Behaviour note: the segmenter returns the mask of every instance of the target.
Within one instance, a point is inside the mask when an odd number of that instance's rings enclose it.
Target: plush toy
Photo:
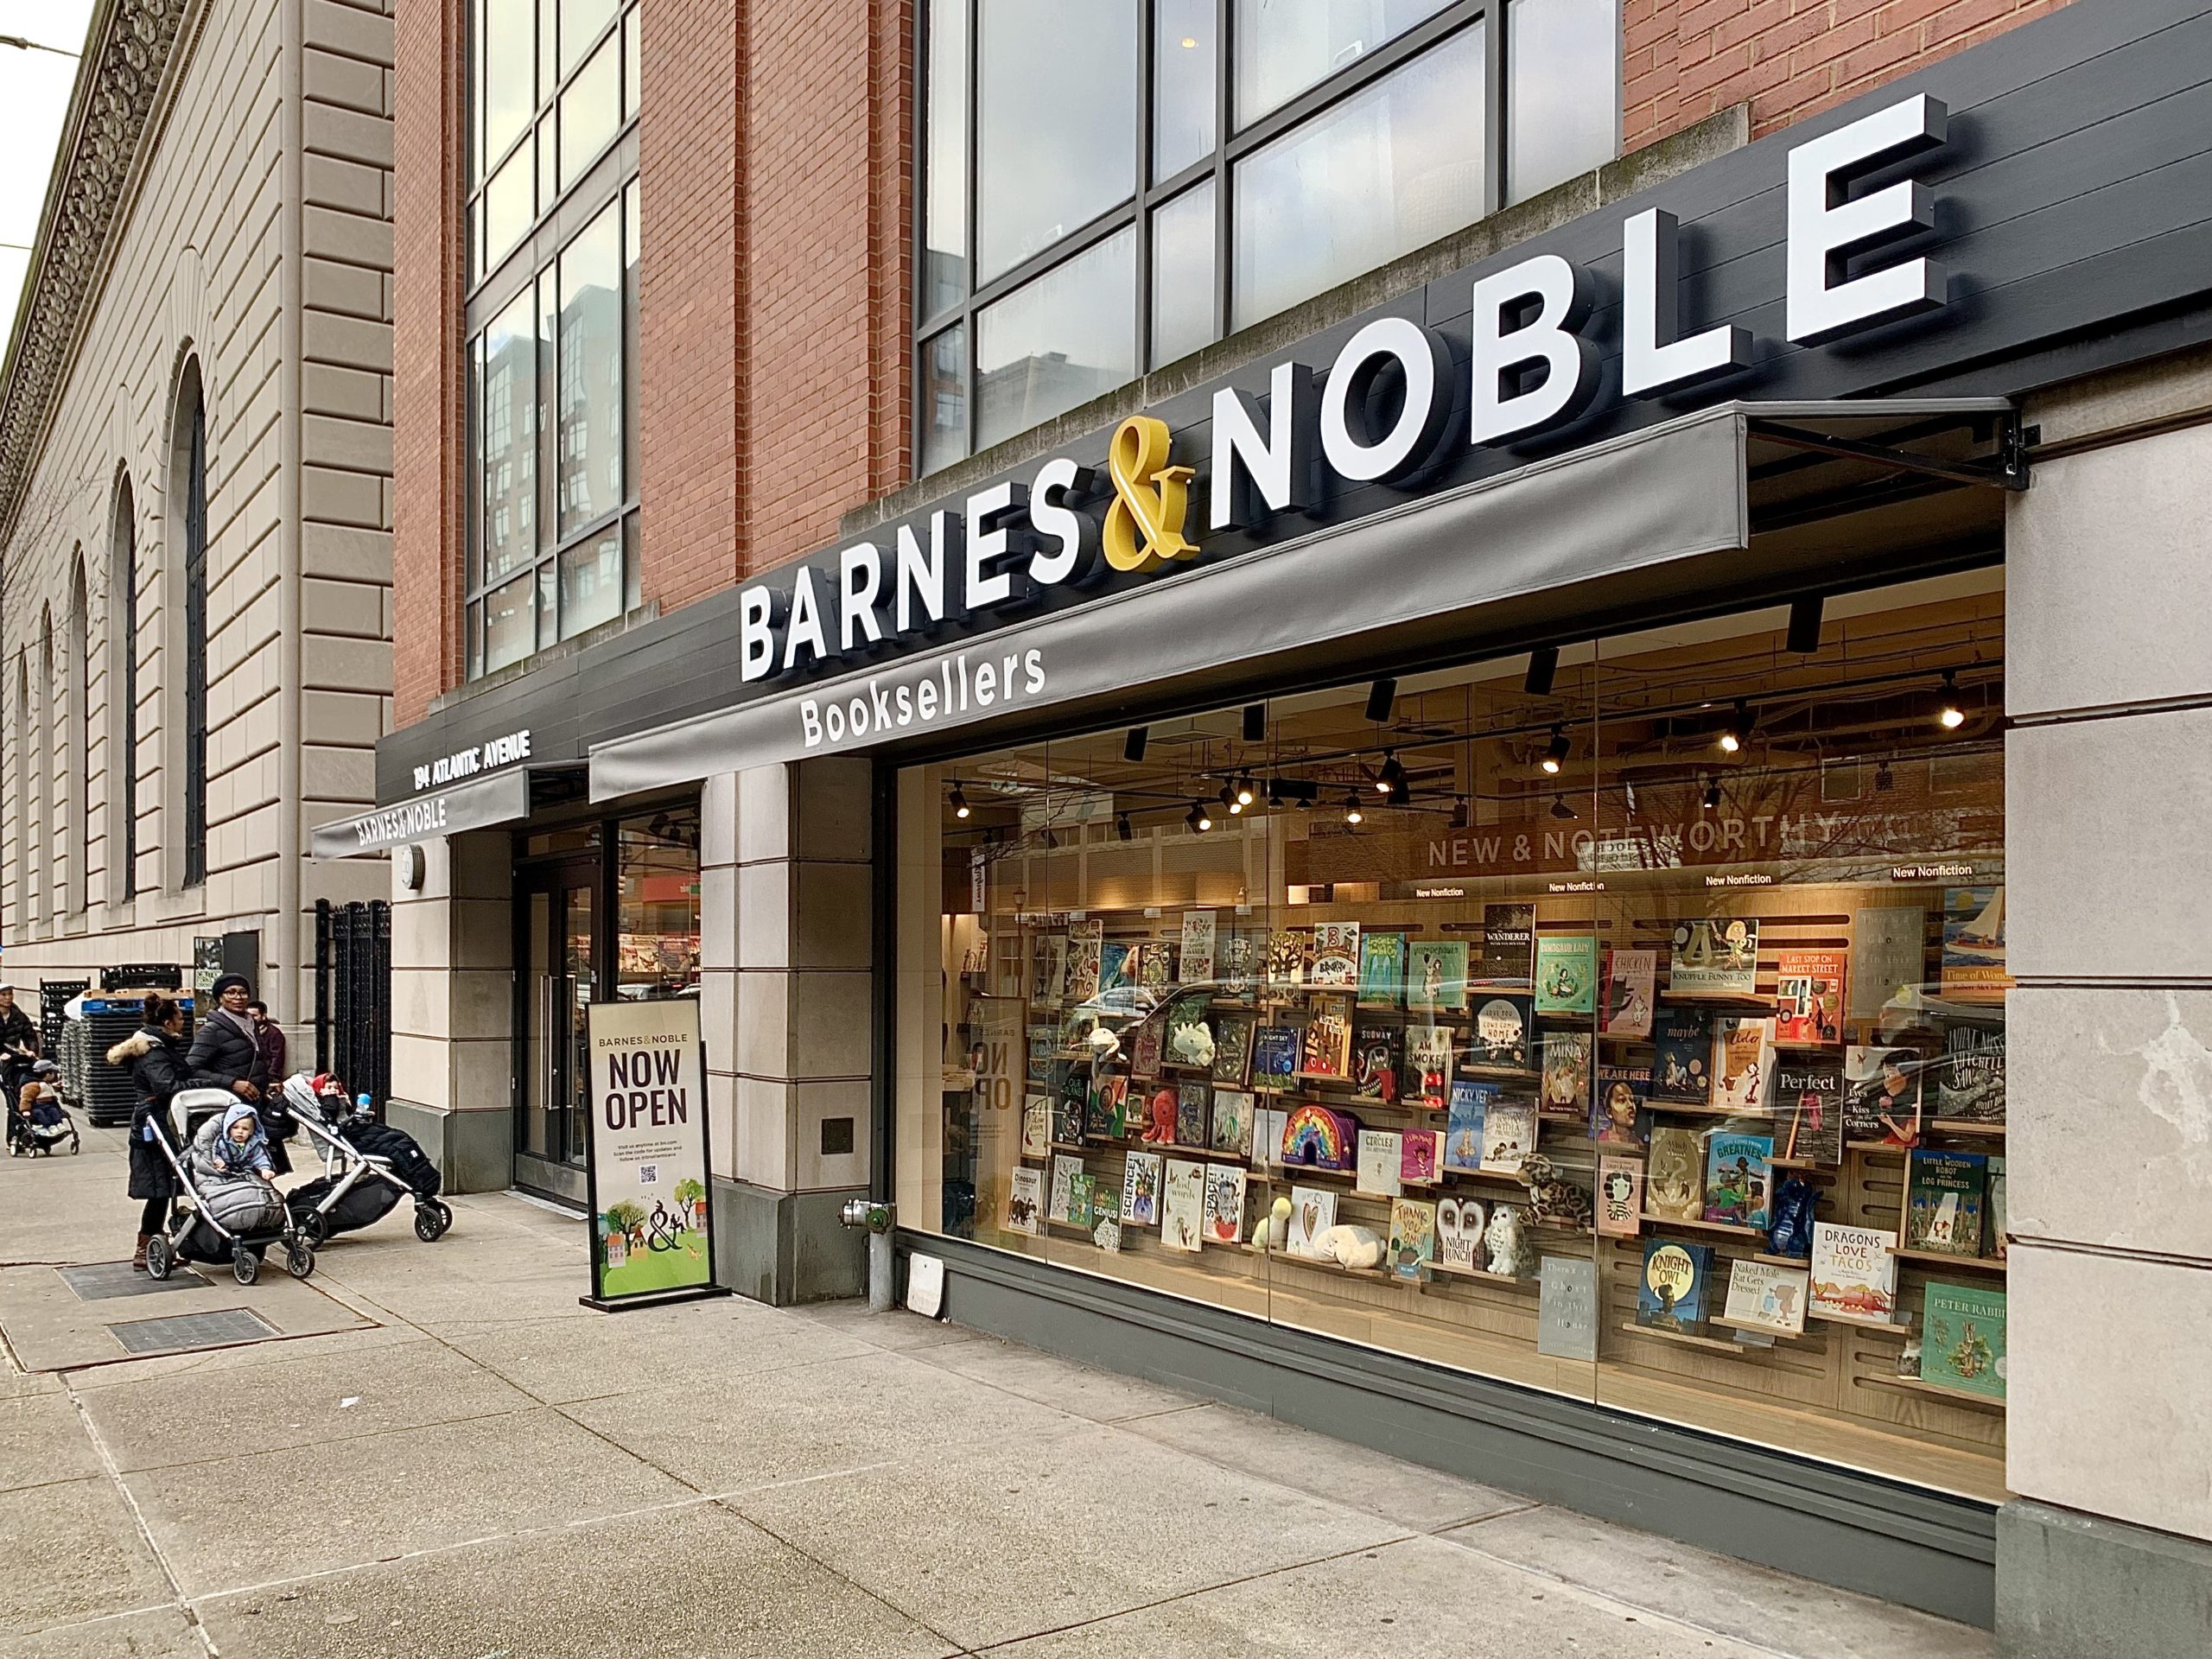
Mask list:
[[[1334,1262],[1349,1268],[1370,1268],[1381,1267],[1385,1249],[1383,1240],[1369,1228],[1341,1223],[1323,1231],[1313,1243],[1313,1259]]]
[[[1563,1177],[1554,1161],[1543,1154],[1532,1153],[1525,1158],[1519,1174],[1529,1189],[1533,1219],[1537,1223],[1578,1230],[1586,1229],[1592,1225],[1592,1211],[1590,1194]]]
[[[1173,1144],[1176,1139],[1178,1103],[1177,1091],[1173,1086],[1163,1086],[1155,1091],[1148,1100],[1141,1139],[1149,1143]]]
[[[1769,1237],[1770,1249],[1774,1255],[1809,1259],[1816,1193],[1811,1185],[1794,1173],[1784,1180],[1774,1196]]]
[[[1525,1211],[1519,1206],[1509,1204],[1495,1205],[1484,1236],[1489,1256],[1487,1269],[1490,1273],[1518,1278],[1529,1276],[1536,1268],[1536,1252],[1525,1228]]]
[[[1288,1196],[1277,1196],[1270,1208],[1264,1226],[1255,1230],[1254,1246],[1270,1251],[1280,1251],[1286,1249],[1289,1221],[1294,1209]]]

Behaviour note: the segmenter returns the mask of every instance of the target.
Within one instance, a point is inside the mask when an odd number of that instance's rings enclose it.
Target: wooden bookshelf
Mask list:
[[[1710,1338],[1625,1321],[1618,1324],[1618,1329],[1624,1333],[1696,1348],[1739,1356],[1748,1351],[1744,1345],[1729,1340]]]
[[[1889,1253],[1896,1259],[1972,1272],[1981,1272],[2002,1275],[2007,1272],[2008,1263],[2000,1259],[1953,1255],[1942,1252],[1907,1249],[1892,1245]]]
[[[1791,1332],[1751,1321],[1732,1319],[1722,1315],[1708,1315],[1707,1323],[1782,1341],[1803,1340],[1808,1333],[1802,1331]]]
[[[1776,1115],[1771,1108],[1732,1107],[1657,1099],[1646,1101],[1646,1108],[1653,1112],[1672,1115],[1731,1118],[1758,1119],[1772,1122]]]
[[[1643,1216],[1644,1222],[1663,1227],[1675,1227],[1727,1236],[1764,1239],[1767,1238],[1767,1230],[1740,1224],[1675,1218],[1653,1215],[1647,1211]]]
[[[1949,1402],[2001,1413],[2006,1410],[2006,1401],[1947,1388],[1916,1378],[1867,1375],[1856,1379],[1861,1385],[1877,1389],[1932,1396]]]
[[[1938,1119],[1925,1120],[1923,1130],[1956,1135],[2003,1138],[2007,1135],[2007,1125],[2002,1122],[1989,1122],[1974,1120]]]
[[[1766,1263],[1809,1270],[1810,1258],[1790,1256],[1765,1252],[1755,1252],[1748,1259]]]
[[[1808,1308],[1807,1314],[1808,1319],[1875,1331],[1884,1331],[1904,1334],[1912,1329],[1910,1321],[1877,1319]]]

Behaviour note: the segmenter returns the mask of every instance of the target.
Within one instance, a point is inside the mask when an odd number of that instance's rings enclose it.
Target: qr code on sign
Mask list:
[[[657,1164],[641,1164],[638,1170],[638,1179],[640,1185],[648,1186],[658,1184],[658,1173]]]

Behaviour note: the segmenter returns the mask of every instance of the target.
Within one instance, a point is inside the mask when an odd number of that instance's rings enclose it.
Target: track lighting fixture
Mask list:
[[[1232,782],[1224,777],[1217,798],[1222,804],[1233,808],[1236,804],[1235,790]]]
[[[1564,762],[1571,752],[1571,743],[1561,724],[1555,724],[1540,764],[1546,774],[1555,775],[1560,772]]]
[[[1731,715],[1722,728],[1719,739],[1719,747],[1726,753],[1732,754],[1740,752],[1753,728],[1755,718],[1746,700],[1739,697],[1735,702]]]
[[[1385,798],[1387,804],[1395,806],[1405,806],[1411,804],[1412,798],[1409,787],[1402,776],[1391,788]]]
[[[1124,760],[1131,763],[1139,763],[1144,760],[1148,739],[1148,728],[1141,726],[1129,728],[1125,738]]]
[[[1470,826],[1470,809],[1467,797],[1462,795],[1456,798],[1451,817],[1450,827],[1455,830],[1465,830]]]
[[[1271,779],[1268,785],[1267,793],[1268,804],[1272,808],[1280,808],[1283,803],[1282,780],[1279,779]]]
[[[1551,696],[1560,658],[1557,646],[1541,646],[1532,650],[1524,683],[1524,690],[1529,696],[1542,697]]]
[[[1385,760],[1375,781],[1375,787],[1377,792],[1388,796],[1402,785],[1404,779],[1404,769],[1392,751],[1386,751]]]
[[[1126,810],[1116,815],[1116,829],[1118,838],[1124,842],[1133,840],[1133,827],[1129,815]]]
[[[1717,809],[1721,803],[1721,791],[1718,781],[1708,775],[1701,800],[1701,809],[1707,810]]]
[[[1359,798],[1356,791],[1348,791],[1344,802],[1344,820],[1348,824],[1356,826],[1363,822],[1364,816],[1360,804]]]
[[[1372,683],[1365,705],[1365,717],[1371,724],[1386,724],[1391,719],[1396,695],[1396,681],[1393,678],[1378,678]]]
[[[1251,806],[1256,797],[1256,791],[1253,779],[1249,772],[1241,776],[1236,784],[1235,803],[1239,808]]]
[[[1564,799],[1563,794],[1555,794],[1554,801],[1550,811],[1553,817],[1562,820],[1573,820],[1578,817],[1577,813]]]
[[[959,783],[955,781],[949,798],[956,819],[965,821],[971,816],[971,810]]]
[[[1213,822],[1202,802],[1193,800],[1185,822],[1194,833],[1204,833],[1212,829]]]
[[[1944,730],[1955,730],[1964,724],[1966,716],[1960,702],[1956,683],[1956,669],[1948,668],[1942,671],[1942,684],[1938,696],[1937,722]]]

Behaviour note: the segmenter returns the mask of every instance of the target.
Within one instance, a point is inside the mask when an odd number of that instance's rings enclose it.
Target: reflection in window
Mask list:
[[[620,527],[616,525],[597,537],[564,553],[560,560],[560,627],[563,637],[571,637],[621,616],[624,599],[623,543]]]
[[[484,671],[490,673],[524,658],[536,649],[535,575],[528,574],[493,592],[484,603],[485,622]]]
[[[480,43],[478,106],[481,125],[478,153],[478,172],[496,161],[526,126],[535,105],[532,14],[534,0],[479,0],[477,37]]]
[[[929,10],[925,153],[926,195],[924,203],[924,314],[931,316],[959,300],[966,292],[967,194],[966,140],[969,0],[931,0]]]
[[[1156,0],[1154,53],[1153,181],[1165,181],[1211,153],[1216,143],[1216,12],[1214,0]]]
[[[1236,43],[1236,124],[1243,127],[1442,10],[1452,0],[1237,0],[1233,27]]]
[[[622,124],[620,44],[618,38],[609,38],[563,92],[560,105],[560,188],[565,192],[605,148]]]
[[[1135,232],[1124,229],[980,314],[977,355],[977,445],[982,448],[1096,397],[1128,380],[1135,372],[1133,311]]]
[[[1232,327],[1243,327],[1447,234],[1480,216],[1485,121],[1483,114],[1484,30],[1476,25],[1245,159],[1236,168]]]
[[[1135,134],[1137,112],[1135,0],[984,0],[980,11],[978,127],[978,280],[989,281],[1129,197],[1135,187]]]
[[[696,806],[684,805],[623,821],[618,834],[616,997],[622,1001],[656,1000],[696,994],[700,979],[700,820]]]
[[[1514,201],[1524,199],[1611,160],[1618,148],[1618,0],[1510,0],[1508,16],[1507,109],[1507,196]]]
[[[559,262],[560,314],[558,377],[559,529],[563,536],[620,505],[622,499],[622,353],[620,208],[611,205],[563,251]]]
[[[481,425],[480,538],[484,581],[494,582],[537,555],[537,339],[531,316],[531,297],[526,291],[493,321],[482,338],[484,371]]]
[[[1209,179],[1154,212],[1153,219],[1152,362],[1154,366],[1171,362],[1211,342],[1214,337],[1215,188]]]
[[[967,453],[966,326],[956,325],[925,343],[920,356],[923,433],[922,450],[924,471],[932,470],[963,458]]]

